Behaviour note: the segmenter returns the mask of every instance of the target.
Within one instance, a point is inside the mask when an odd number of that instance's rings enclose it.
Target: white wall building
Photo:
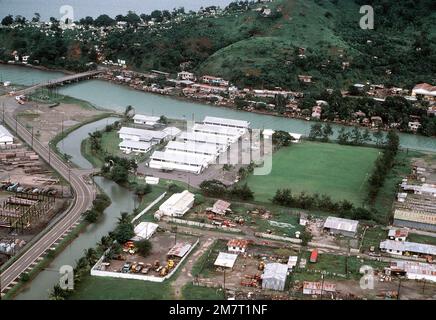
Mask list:
[[[168,199],[159,207],[159,211],[160,211],[164,214],[162,215],[179,217],[184,215],[194,204],[194,195],[187,190],[182,191],[184,192],[174,194]]]
[[[231,143],[229,138],[228,137],[209,134],[202,133],[198,132],[183,132],[178,138],[179,141],[193,142],[201,144],[201,143],[213,145],[218,147],[220,152],[227,150]]]
[[[249,128],[250,124],[250,122],[243,120],[239,120],[224,118],[206,116],[203,121],[204,124],[210,125],[214,125],[227,127],[231,127],[245,129]]]
[[[0,145],[8,145],[13,144],[13,136],[4,126],[0,125]]]
[[[231,143],[232,143],[236,142],[239,138],[239,137],[245,133],[246,129],[242,129],[230,127],[226,127],[213,125],[197,124],[195,124],[192,129],[192,131],[201,133],[210,134],[221,136],[228,137]]]
[[[128,153],[133,152],[142,153],[146,153],[151,150],[152,145],[150,142],[140,141],[127,140],[123,140],[119,145],[120,150],[124,151]]]
[[[152,168],[162,170],[176,170],[194,173],[199,174],[206,168],[207,168],[211,157],[189,153],[176,152],[172,151],[155,151],[150,158],[149,167]]]
[[[123,140],[142,141],[144,141],[154,143],[159,143],[167,137],[166,133],[162,131],[149,130],[141,129],[126,127],[122,127],[119,131],[119,138]]]
[[[135,114],[133,118],[135,124],[147,125],[148,126],[153,126],[157,125],[161,117],[143,115],[139,114]]]

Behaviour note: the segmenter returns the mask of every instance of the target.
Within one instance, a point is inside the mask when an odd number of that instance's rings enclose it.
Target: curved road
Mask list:
[[[70,182],[74,195],[74,202],[67,213],[45,234],[37,241],[0,275],[0,291],[3,292],[7,288],[35,261],[42,255],[65,233],[80,219],[82,213],[89,209],[95,196],[95,191],[92,185],[85,181],[84,176],[91,172],[71,168],[59,157],[36,139],[32,137],[28,130],[9,115],[4,114],[4,121],[15,133],[15,127],[17,130],[16,135],[30,146],[33,146],[34,151],[65,179]]]

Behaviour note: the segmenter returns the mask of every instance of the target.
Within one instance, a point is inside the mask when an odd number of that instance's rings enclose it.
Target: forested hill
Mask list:
[[[137,27],[138,20],[130,13],[129,27],[124,29],[112,28],[116,21],[107,19],[83,22],[91,29],[97,27],[108,31],[103,38],[82,31],[80,38],[72,31],[57,32],[55,38],[31,31],[31,27],[0,29],[0,47],[4,46],[2,55],[13,49],[27,52],[43,64],[73,66],[91,61],[97,58],[92,46],[97,45],[108,60],[126,59],[130,68],[139,70],[158,69],[174,73],[180,70],[180,64],[185,63],[187,70],[199,73],[221,76],[240,86],[261,87],[269,88],[279,86],[285,88],[309,90],[320,90],[324,88],[346,88],[353,83],[366,81],[410,87],[419,82],[436,83],[436,30],[434,23],[436,16],[436,0],[407,0],[403,1],[373,0],[275,0],[271,2],[254,3],[240,2],[231,4],[222,12],[206,14],[181,13],[158,19],[152,18],[155,22],[167,19],[165,23],[155,23],[153,27]],[[358,24],[362,16],[359,12],[360,6],[370,4],[375,10],[375,29],[362,31]],[[309,88],[298,82],[298,75],[311,75],[314,82]],[[151,16],[141,15],[142,20],[148,20]],[[65,59],[56,57],[56,49]],[[305,48],[304,53],[298,48]]]

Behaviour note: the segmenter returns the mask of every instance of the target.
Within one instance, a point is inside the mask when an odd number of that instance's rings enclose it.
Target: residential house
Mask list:
[[[238,239],[232,239],[227,242],[228,251],[232,252],[241,253],[245,253],[248,246],[249,242],[248,240]]]
[[[341,234],[345,236],[353,237],[356,235],[357,229],[359,222],[355,220],[345,219],[343,218],[333,217],[329,216],[326,220],[324,224],[323,229],[333,234]]]

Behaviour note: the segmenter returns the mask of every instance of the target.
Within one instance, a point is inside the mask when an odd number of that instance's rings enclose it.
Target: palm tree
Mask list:
[[[85,251],[85,257],[89,264],[92,265],[97,261],[98,257],[96,250],[94,248],[90,248],[86,250]]]
[[[126,212],[121,212],[121,215],[119,219],[118,217],[118,223],[121,224],[128,223],[129,221],[129,217],[128,219],[129,214]]]
[[[56,284],[50,294],[49,297],[50,300],[65,300],[66,296],[67,296],[66,291],[61,288],[59,284]]]

